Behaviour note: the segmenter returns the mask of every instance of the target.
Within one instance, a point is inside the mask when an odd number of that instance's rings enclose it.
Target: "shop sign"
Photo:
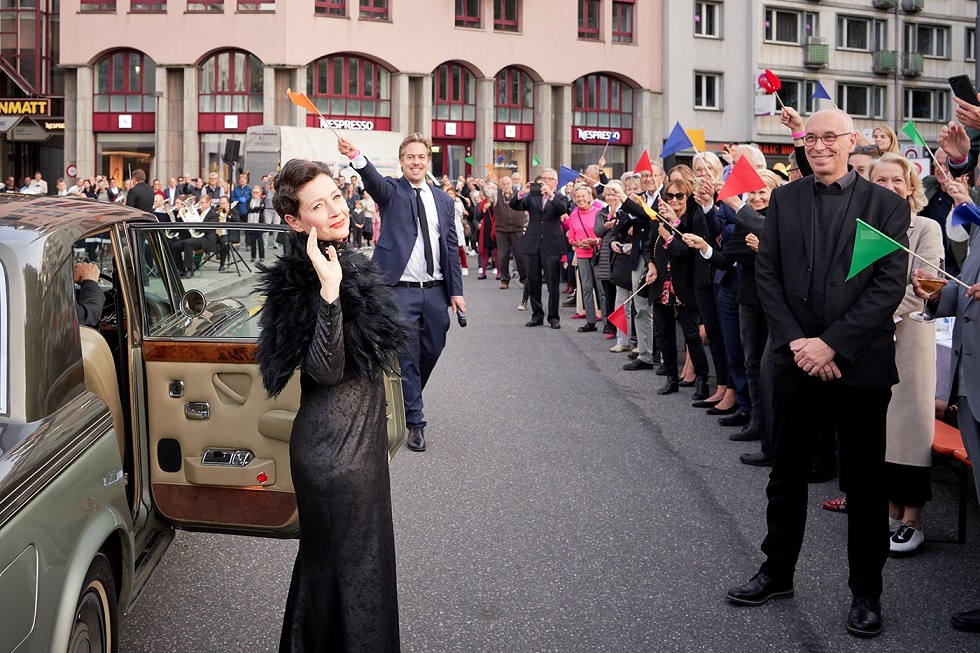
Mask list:
[[[607,142],[611,141],[615,142],[621,140],[622,137],[620,131],[608,130],[601,130],[577,128],[578,138],[583,141],[588,141]]]
[[[505,138],[516,138],[516,134],[517,130],[515,125],[505,125]]]
[[[49,135],[45,129],[30,119],[19,123],[7,132],[7,141],[26,142],[42,142],[47,140]]]
[[[52,122],[46,121],[42,124],[44,128],[49,131],[65,131],[65,122]]]
[[[18,99],[5,98],[0,100],[0,116],[46,116],[50,115],[50,100],[46,98]]]
[[[375,122],[370,120],[331,119],[321,120],[321,126],[325,128],[364,131],[373,131],[375,128]]]

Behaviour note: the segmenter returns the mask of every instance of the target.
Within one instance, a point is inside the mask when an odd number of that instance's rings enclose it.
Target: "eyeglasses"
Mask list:
[[[553,181],[557,181],[557,177],[547,176],[542,176],[539,178],[543,181],[549,181],[547,180]]]
[[[668,200],[682,200],[686,198],[688,194],[682,193],[672,193],[666,192],[662,195]]]
[[[877,145],[866,145],[864,146],[859,146],[855,147],[850,154],[852,155],[857,154],[863,154],[870,155],[877,158],[883,155],[880,149]]]
[[[829,134],[818,135],[811,133],[807,133],[803,138],[804,144],[809,147],[813,147],[819,139],[824,145],[829,146],[833,145],[839,138],[849,135],[854,132],[846,132],[841,134],[827,133]]]

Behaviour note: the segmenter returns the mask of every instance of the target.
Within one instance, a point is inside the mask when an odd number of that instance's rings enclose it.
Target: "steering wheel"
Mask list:
[[[105,280],[111,284],[113,283],[113,278],[109,275],[102,272],[99,273],[99,278]]]

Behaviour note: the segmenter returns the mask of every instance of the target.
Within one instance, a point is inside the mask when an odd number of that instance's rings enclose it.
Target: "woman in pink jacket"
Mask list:
[[[567,229],[566,235],[570,244],[574,248],[581,282],[581,296],[585,311],[587,323],[578,329],[579,332],[597,331],[595,306],[604,306],[601,286],[597,284],[593,264],[593,258],[596,254],[596,248],[601,241],[594,232],[596,214],[602,205],[594,200],[591,189],[586,184],[579,184],[573,190],[572,197],[576,207],[565,222]]]

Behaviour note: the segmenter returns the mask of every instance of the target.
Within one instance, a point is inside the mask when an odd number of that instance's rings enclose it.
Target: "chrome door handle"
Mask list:
[[[210,416],[209,402],[189,402],[184,405],[185,418],[193,420],[208,420]]]

